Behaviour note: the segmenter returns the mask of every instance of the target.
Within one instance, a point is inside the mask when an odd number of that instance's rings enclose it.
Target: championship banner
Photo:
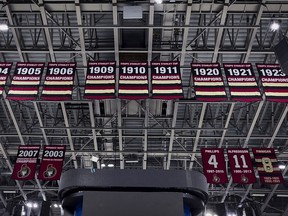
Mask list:
[[[87,74],[86,79],[84,93],[84,98],[89,99],[95,100],[108,99],[115,98],[115,72],[116,62],[88,62]]]
[[[248,102],[253,102],[262,100],[260,90],[257,84],[254,72],[251,64],[249,63],[245,63],[247,64],[223,64],[230,91],[231,96],[231,100],[235,101]]]
[[[18,62],[15,69],[9,89],[7,96],[7,99],[16,100],[35,100],[37,97],[39,89],[39,87],[45,64],[46,63],[24,63]]]
[[[37,159],[39,154],[40,146],[19,146],[18,151],[16,162],[16,163],[14,167],[12,175],[12,179],[17,180],[30,180],[35,178],[35,175],[37,163]]]
[[[41,163],[38,175],[38,179],[47,180],[59,180],[62,172],[62,168],[65,154],[65,146],[44,146],[44,149]]]
[[[2,95],[2,94],[5,89],[5,85],[8,77],[10,73],[11,69],[13,63],[0,63],[0,95]]]
[[[256,180],[251,159],[249,151],[249,149],[237,148],[239,149],[234,149],[228,148],[227,151],[230,167],[232,178],[234,183],[243,184],[249,184],[254,183],[257,181]]]
[[[177,61],[173,61],[171,62],[151,62],[152,84],[152,98],[157,99],[170,100],[183,98],[182,79],[181,81],[180,63]]]
[[[259,74],[259,77],[262,83],[263,89],[267,100],[270,101],[287,103],[288,101],[288,76],[284,73],[281,70],[281,69],[280,65],[276,64],[256,64],[257,69]]]
[[[223,184],[228,182],[225,160],[224,155],[224,149],[220,148],[202,148],[201,151],[203,166],[203,172],[207,179],[207,182],[213,184]]]
[[[284,180],[280,169],[278,165],[279,165],[273,148],[252,148],[253,153],[257,168],[260,180],[262,183],[271,184],[277,184],[284,183]]]
[[[212,63],[204,64],[206,63],[200,64],[192,63],[191,66],[194,85],[194,88],[196,96],[196,100],[202,101],[213,102],[222,101],[226,101],[227,97],[223,80],[219,63]]]
[[[130,100],[144,99],[148,98],[149,94],[148,77],[148,70],[147,66],[148,66],[147,62],[120,62],[119,69],[119,88],[118,97],[122,99],[132,99]]]
[[[76,63],[59,63],[50,62],[48,65],[42,93],[41,98],[43,100],[55,101],[60,100],[71,100],[72,98],[73,87],[76,68]]]

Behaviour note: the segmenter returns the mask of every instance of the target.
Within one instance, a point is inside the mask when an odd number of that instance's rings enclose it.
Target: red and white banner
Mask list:
[[[119,69],[119,88],[118,97],[122,99],[129,99],[133,100],[140,99],[144,99],[148,98],[149,94],[148,75],[148,70],[147,66],[148,66],[147,62],[120,62]]]
[[[223,101],[227,100],[227,96],[225,90],[225,88],[222,75],[221,70],[219,63],[210,63],[204,64],[206,63],[200,64],[193,63],[191,64],[194,87],[194,88],[196,96],[196,100],[203,101],[213,102],[214,101]]]
[[[59,63],[49,62],[47,68],[46,75],[42,92],[41,99],[44,100],[54,101],[59,100],[71,100],[72,98],[73,87],[76,68],[76,63]]]
[[[229,148],[227,151],[230,167],[231,173],[233,180],[234,183],[243,184],[249,184],[254,183],[257,181],[256,180],[252,163],[249,151],[249,149],[237,148],[239,149],[234,149]]]
[[[16,162],[15,166],[14,167],[12,175],[12,179],[17,180],[30,180],[35,178],[35,175],[37,163],[37,159],[39,154],[40,146],[19,146],[18,151]]]
[[[13,63],[0,63],[0,95],[2,95],[2,94],[5,89],[6,82],[11,70],[12,66]]]
[[[45,63],[26,63],[18,62],[15,69],[9,89],[7,96],[7,99],[16,100],[35,100],[37,97],[41,80],[41,79],[45,65]]]
[[[231,99],[235,101],[248,102],[253,102],[262,100],[261,94],[258,86],[256,80],[254,72],[251,64],[249,63],[245,63],[247,64],[223,64],[230,91],[231,97]]]
[[[280,65],[276,64],[256,64],[260,79],[261,80],[265,95],[267,100],[270,101],[280,102],[287,103],[288,101],[288,76],[284,73],[281,70],[281,69]]]
[[[170,100],[183,98],[182,80],[181,79],[180,64],[178,61],[174,61],[170,62],[166,61],[168,62],[151,62],[152,84],[152,98],[157,99],[159,99]]]
[[[39,179],[46,180],[59,180],[61,176],[63,163],[65,155],[65,146],[44,146],[44,152],[43,150],[42,160],[39,171],[38,176]]]
[[[284,181],[276,156],[275,152],[273,148],[252,148],[259,176],[262,183],[271,184],[277,184],[284,183]]]
[[[89,62],[88,64],[86,80],[84,92],[84,98],[96,100],[107,99],[115,98],[115,83],[116,78],[115,77],[115,72],[116,62],[102,62],[98,61],[100,62]]]
[[[202,148],[201,151],[203,166],[203,172],[207,179],[207,182],[213,184],[223,184],[228,182],[225,160],[224,155],[224,149],[220,148]]]

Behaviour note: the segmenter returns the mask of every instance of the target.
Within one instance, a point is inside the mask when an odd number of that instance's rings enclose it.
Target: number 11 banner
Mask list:
[[[38,174],[38,178],[42,180],[59,180],[61,176],[63,163],[65,154],[65,146],[44,146],[43,156],[42,157],[42,161],[40,165],[39,173]]]
[[[257,167],[258,172],[260,179],[261,183],[272,184],[279,184],[284,182],[284,180],[276,157],[275,152],[273,148],[252,148],[252,149]]]
[[[249,151],[249,149],[232,149],[228,148],[227,151],[230,167],[231,173],[233,180],[234,183],[243,184],[250,184],[256,182],[256,178],[255,177],[252,163]]]
[[[203,166],[203,172],[207,179],[207,182],[213,184],[223,184],[228,182],[225,160],[224,155],[224,149],[220,148],[202,148],[201,151]]]

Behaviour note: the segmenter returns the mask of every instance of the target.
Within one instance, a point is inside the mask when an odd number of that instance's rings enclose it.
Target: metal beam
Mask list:
[[[72,140],[71,132],[69,128],[69,124],[67,115],[65,106],[64,102],[60,102],[63,116],[64,120],[65,127],[67,127],[66,131],[68,140],[70,147],[71,150],[74,151],[73,138]],[[79,168],[78,167],[75,153],[73,151],[72,156],[72,158],[74,166],[75,169]]]
[[[173,150],[173,146],[175,133],[175,129],[172,128],[175,128],[177,120],[178,108],[179,104],[174,102],[173,119],[172,118],[171,129],[172,127],[170,134],[169,145],[168,152],[171,152]],[[166,169],[168,170],[170,169],[171,157],[172,157],[171,153],[168,153],[167,162],[167,164]]]
[[[49,143],[44,127],[43,129],[44,125],[39,111],[39,109],[37,104],[34,100],[33,103],[36,113],[39,123],[40,127],[40,129],[43,135],[43,139],[44,139],[46,145],[49,145]]]
[[[119,33],[117,28],[113,28],[114,40],[114,45],[115,61],[118,62],[119,62]],[[118,24],[118,13],[117,0],[112,0],[112,4],[113,18],[113,25],[116,27]]]
[[[194,142],[193,151],[190,162],[189,169],[191,170],[193,167],[195,159],[195,155],[196,155],[195,153],[197,149],[200,139],[201,130],[206,111],[208,105],[207,102],[204,102],[202,106],[202,108],[199,120],[198,127],[199,128],[196,133],[195,141]]]
[[[120,99],[116,99],[117,101],[117,116],[118,124],[119,130],[118,128],[119,140],[118,138],[119,142],[119,151],[122,152],[123,150],[123,144],[122,129],[120,129],[122,126],[122,114],[121,105],[121,101]],[[120,169],[124,169],[124,157],[122,153],[120,153]]]
[[[143,149],[145,153],[144,152],[143,161],[143,168],[144,170],[147,169],[147,161],[148,153],[147,155],[148,145],[148,129],[147,129],[149,125],[149,99],[146,99],[146,103],[145,116],[144,125],[146,129],[144,131],[144,147]]]

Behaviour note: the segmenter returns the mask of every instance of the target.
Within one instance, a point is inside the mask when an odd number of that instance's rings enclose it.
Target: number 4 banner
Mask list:
[[[44,146],[44,149],[42,159],[38,176],[39,179],[46,180],[59,180],[62,172],[62,168],[65,154],[65,146]]]
[[[220,148],[202,148],[201,151],[203,166],[204,175],[206,176],[207,180],[208,183],[217,184],[223,184],[228,182],[225,160],[224,155],[224,149]]]
[[[256,179],[254,173],[253,167],[250,156],[249,149],[227,149],[228,156],[230,167],[231,173],[233,180],[234,183],[245,184],[250,184],[256,182]]]
[[[262,183],[271,184],[279,184],[284,182],[284,181],[280,168],[279,168],[277,159],[273,148],[253,148],[252,150],[253,152],[259,176]]]
[[[37,159],[39,154],[40,146],[19,146],[18,151],[16,162],[16,163],[14,167],[12,175],[12,179],[17,180],[30,180],[35,178],[35,174],[37,163]]]

